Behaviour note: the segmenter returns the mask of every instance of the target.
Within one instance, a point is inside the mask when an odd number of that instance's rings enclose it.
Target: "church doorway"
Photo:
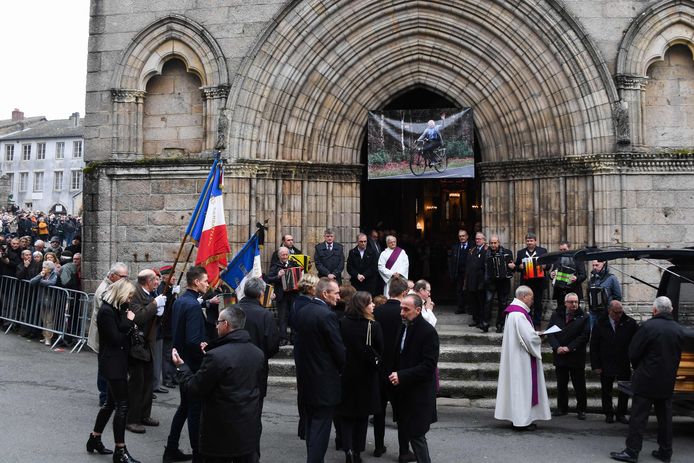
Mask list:
[[[398,243],[407,253],[410,259],[410,271],[409,278],[415,281],[422,278],[426,279],[431,283],[435,301],[439,304],[455,302],[455,287],[448,276],[448,250],[457,239],[457,231],[462,227],[472,236],[476,227],[481,227],[481,191],[479,179],[471,178],[369,180],[365,168],[361,191],[361,229],[367,231],[375,229],[385,234],[393,232],[398,238]],[[405,109],[430,109],[455,107],[459,105],[447,98],[424,88],[417,88],[396,97],[382,109],[386,110]],[[367,165],[367,143],[365,138],[362,148],[362,164]],[[475,163],[479,162],[479,148],[475,142]]]

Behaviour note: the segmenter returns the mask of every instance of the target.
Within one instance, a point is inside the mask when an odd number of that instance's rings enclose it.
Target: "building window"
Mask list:
[[[33,187],[33,191],[36,192],[41,192],[43,191],[43,187],[44,173],[42,172],[34,172]]]
[[[33,209],[33,203],[31,202],[26,202],[25,204],[25,208],[28,209]]]
[[[46,148],[46,144],[44,143],[37,143],[37,159],[40,160],[44,160],[45,158]]]
[[[71,178],[70,189],[73,190],[81,190],[82,186],[82,171],[80,170],[74,170],[72,171],[71,172]]]
[[[26,161],[31,159],[31,144],[23,144],[22,147],[22,160]]]
[[[21,192],[25,192],[27,191],[28,183],[28,172],[22,172],[20,173],[19,182],[19,191]]]
[[[56,150],[55,159],[62,159],[64,158],[64,154],[65,144],[64,142],[57,142],[56,145]]]
[[[8,145],[5,145],[5,160],[8,161],[13,161],[14,159],[14,145],[10,144],[6,144]]]
[[[53,188],[55,191],[59,191],[63,189],[63,181],[64,175],[63,171],[55,171],[54,174],[54,183]]]
[[[73,157],[76,158],[81,158],[82,156],[82,141],[74,141],[73,144]]]

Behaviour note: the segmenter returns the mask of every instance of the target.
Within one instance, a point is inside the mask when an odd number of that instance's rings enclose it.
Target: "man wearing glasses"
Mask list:
[[[552,348],[557,380],[557,409],[553,415],[558,416],[566,415],[568,411],[568,382],[570,377],[576,394],[577,406],[577,418],[584,421],[587,404],[585,372],[586,354],[586,346],[590,337],[590,326],[587,318],[579,306],[579,299],[577,293],[568,293],[564,298],[565,308],[557,308],[550,318],[549,327],[556,325],[561,331],[546,336]]]
[[[128,278],[128,268],[126,264],[122,262],[118,262],[113,265],[96,290],[93,299],[93,304],[90,325],[88,331],[88,337],[87,344],[94,352],[98,353],[99,347],[99,338],[96,320],[97,320],[97,314],[102,304],[102,297],[105,291],[115,282],[123,278]],[[97,374],[97,385],[99,392],[99,401],[100,407],[104,405],[107,399],[107,384],[106,379]]]

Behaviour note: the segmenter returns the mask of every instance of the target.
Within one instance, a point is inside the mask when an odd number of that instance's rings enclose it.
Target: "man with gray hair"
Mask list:
[[[286,287],[284,283],[285,275],[290,269],[299,266],[296,262],[289,260],[289,249],[281,246],[278,250],[278,261],[270,266],[267,276],[267,281],[273,285],[277,310],[278,322],[279,328],[280,344],[284,345],[288,344],[288,318],[289,312],[298,293],[294,288]],[[246,291],[244,285],[244,292]]]
[[[317,244],[315,247],[314,261],[319,277],[326,277],[335,281],[339,286],[341,283],[342,273],[344,269],[345,259],[342,244],[335,242],[335,235],[332,229],[327,228],[324,233],[324,242]]]
[[[96,290],[92,302],[92,310],[88,334],[87,344],[94,352],[98,353],[99,349],[99,336],[97,326],[97,314],[103,302],[102,297],[106,290],[115,282],[123,278],[127,279],[129,274],[127,265],[122,262],[116,262],[110,269]],[[107,384],[106,379],[97,374],[97,385],[99,392],[99,400],[100,406],[106,403],[107,397]]]
[[[263,351],[265,359],[263,366],[263,372],[260,383],[260,392],[259,407],[261,415],[265,396],[267,392],[267,380],[269,372],[268,360],[279,352],[279,336],[277,327],[271,312],[261,305],[260,300],[264,293],[266,284],[261,278],[255,277],[246,281],[244,288],[244,297],[239,301],[239,305],[245,313],[246,318],[245,325],[243,329],[249,333],[251,342]],[[258,423],[260,436],[262,430],[262,423],[259,419]],[[260,454],[259,447],[256,454],[259,460]]]
[[[636,462],[642,447],[643,433],[646,427],[651,407],[653,404],[658,424],[657,441],[660,447],[652,452],[652,457],[668,463],[672,455],[672,397],[683,344],[687,338],[692,338],[692,331],[682,327],[673,319],[672,312],[673,308],[670,299],[663,295],[655,299],[652,310],[653,317],[644,323],[635,334],[629,347],[629,358],[635,369],[632,378],[632,410],[625,450],[618,452],[611,452],[610,456],[617,461]]]
[[[263,374],[264,353],[252,343],[249,332],[243,329],[246,321],[245,311],[238,306],[231,306],[221,312],[216,322],[218,338],[206,345],[202,364],[195,374],[179,355],[176,349],[172,349],[172,359],[178,370],[177,378],[181,386],[181,390],[202,402],[199,438],[199,450],[204,462],[220,462],[249,463],[257,461],[255,453],[259,447],[260,433],[260,385]]]

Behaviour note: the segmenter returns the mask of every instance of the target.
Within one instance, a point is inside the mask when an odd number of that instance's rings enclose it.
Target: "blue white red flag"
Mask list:
[[[205,214],[201,232],[198,239],[198,250],[195,264],[206,268],[211,286],[216,287],[219,281],[219,272],[227,266],[227,256],[231,251],[228,239],[224,213],[222,189],[224,172],[223,164],[219,163],[216,167],[209,190],[209,197],[206,207],[203,203],[200,215]],[[195,239],[197,224],[190,236]]]
[[[209,205],[209,201],[211,193],[211,185],[217,170],[218,159],[215,159],[204,185],[202,191],[201,195],[196,205],[185,233],[188,236],[190,236],[192,240],[198,243],[202,234],[204,224],[206,217],[206,212]]]
[[[258,234],[254,234],[243,247],[229,263],[226,269],[221,276],[222,280],[235,290],[238,299],[240,300],[244,295],[243,288],[247,280],[254,277],[260,277],[262,274],[260,259],[260,252]]]

